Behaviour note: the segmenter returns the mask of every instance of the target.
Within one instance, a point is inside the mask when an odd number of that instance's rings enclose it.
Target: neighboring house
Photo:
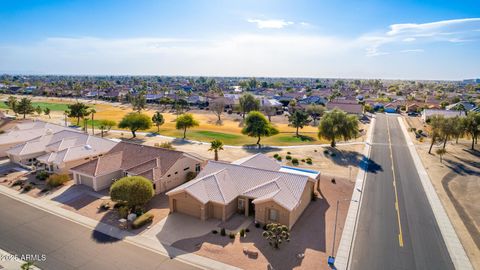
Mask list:
[[[406,107],[406,111],[409,112],[418,112],[420,108],[420,106],[416,103],[409,103],[411,104],[407,104]]]
[[[298,101],[298,104],[303,105],[308,105],[312,104],[323,105],[327,104],[328,101],[324,98],[320,96],[310,96],[306,98]]]
[[[36,138],[40,137],[47,134],[51,134],[63,130],[70,130],[79,132],[73,129],[57,125],[48,123],[41,121],[36,121],[32,122],[28,122],[17,124],[13,129],[7,130],[4,134],[0,134],[0,157],[4,157],[7,156],[6,151],[11,148],[17,145]]]
[[[124,142],[120,142],[106,154],[98,158],[89,162],[71,169],[74,177],[75,184],[81,184],[89,186],[96,191],[108,188],[115,180],[125,176],[133,176],[137,175],[146,177],[153,182],[155,191],[157,194],[168,190],[178,186],[186,181],[188,172],[198,173],[203,165],[205,159],[190,154],[178,151]]]
[[[169,197],[170,212],[177,212],[196,217],[203,221],[209,218],[215,218],[226,222],[235,212],[246,216],[253,215],[256,221],[264,224],[274,222],[278,222],[291,228],[295,223],[311,201],[312,195],[318,186],[320,177],[318,172],[287,168],[280,166],[277,162],[263,154],[258,154],[230,163],[226,163],[215,161],[210,161],[196,178],[166,193]]]
[[[465,112],[463,111],[444,110],[434,109],[423,109],[421,117],[423,122],[425,122],[431,117],[435,115],[442,115],[446,118],[449,118],[458,116],[460,117],[465,116]]]
[[[104,154],[114,147],[117,143],[110,140],[89,135],[72,130],[63,130],[53,133],[47,132],[46,134],[13,147],[6,152],[11,161],[19,164],[28,165],[35,165],[50,172],[67,173],[70,168],[79,165]]]
[[[446,109],[449,110],[466,111],[470,111],[476,108],[476,105],[473,103],[465,101],[461,101],[461,102],[456,103],[446,106]]]
[[[363,109],[361,104],[353,103],[333,102],[328,102],[326,108],[327,106],[327,110],[332,110],[336,108],[340,109],[340,110],[344,111],[349,114],[353,114],[360,115],[363,113]]]

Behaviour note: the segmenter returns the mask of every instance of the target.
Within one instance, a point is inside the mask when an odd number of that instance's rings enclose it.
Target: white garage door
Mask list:
[[[91,177],[86,176],[82,175],[79,175],[80,184],[82,184],[93,188],[93,178]]]
[[[179,199],[175,199],[173,200],[174,206],[174,211],[195,217],[199,218],[201,217],[201,213],[200,204],[189,202],[185,200]]]

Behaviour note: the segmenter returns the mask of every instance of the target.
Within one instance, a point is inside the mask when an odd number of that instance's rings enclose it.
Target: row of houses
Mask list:
[[[86,134],[74,129],[39,121],[18,124],[0,136],[0,157],[8,157],[10,161],[30,169],[43,170],[52,173],[70,173],[75,184],[84,185],[98,191],[108,188],[117,179],[127,176],[142,176],[151,180],[156,194],[165,193],[169,198],[170,213],[181,213],[195,217],[202,221],[212,218],[225,221],[236,213],[247,216],[253,216],[257,222],[264,223],[277,222],[292,227],[307,207],[315,190],[319,189],[320,172],[295,169],[282,166],[273,159],[262,154],[257,154],[229,163],[208,160],[195,154],[125,142],[119,142]]]

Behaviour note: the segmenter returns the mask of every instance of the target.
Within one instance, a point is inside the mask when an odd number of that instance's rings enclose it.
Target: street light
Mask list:
[[[337,200],[336,205],[336,210],[334,226],[333,240],[332,247],[332,251],[331,256],[328,257],[328,265],[333,266],[335,261],[334,252],[335,248],[336,230],[338,214],[338,210],[339,202],[342,201],[347,201],[351,199],[343,199],[341,200]],[[355,203],[355,199],[350,201],[354,201]]]

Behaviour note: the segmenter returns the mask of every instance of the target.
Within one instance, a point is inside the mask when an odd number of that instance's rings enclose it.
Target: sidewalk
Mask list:
[[[162,244],[157,238],[139,235],[135,235],[129,232],[107,224],[99,222],[95,220],[62,208],[55,202],[49,200],[34,198],[25,194],[21,194],[14,190],[4,186],[0,186],[0,194],[4,195],[39,209],[79,224],[88,228],[122,240],[135,245],[174,259],[202,269],[223,270],[238,270],[239,268],[232,266],[207,258],[196,255],[191,253],[187,253],[181,250]]]
[[[370,158],[370,154],[372,142],[372,136],[376,120],[373,116],[366,138],[365,147],[363,153],[364,156],[360,164],[360,169],[357,175],[354,189],[352,195],[342,235],[336,255],[335,264],[336,269],[341,270],[347,269],[350,261],[351,250],[353,250],[354,238],[363,194],[364,182],[366,178],[368,165],[368,159]]]
[[[398,120],[407,144],[409,150],[420,178],[424,190],[433,212],[443,238],[450,255],[450,257],[456,269],[463,270],[469,270],[473,268],[459,239],[443,207],[430,179],[416,150],[413,142],[401,117],[399,117]]]

